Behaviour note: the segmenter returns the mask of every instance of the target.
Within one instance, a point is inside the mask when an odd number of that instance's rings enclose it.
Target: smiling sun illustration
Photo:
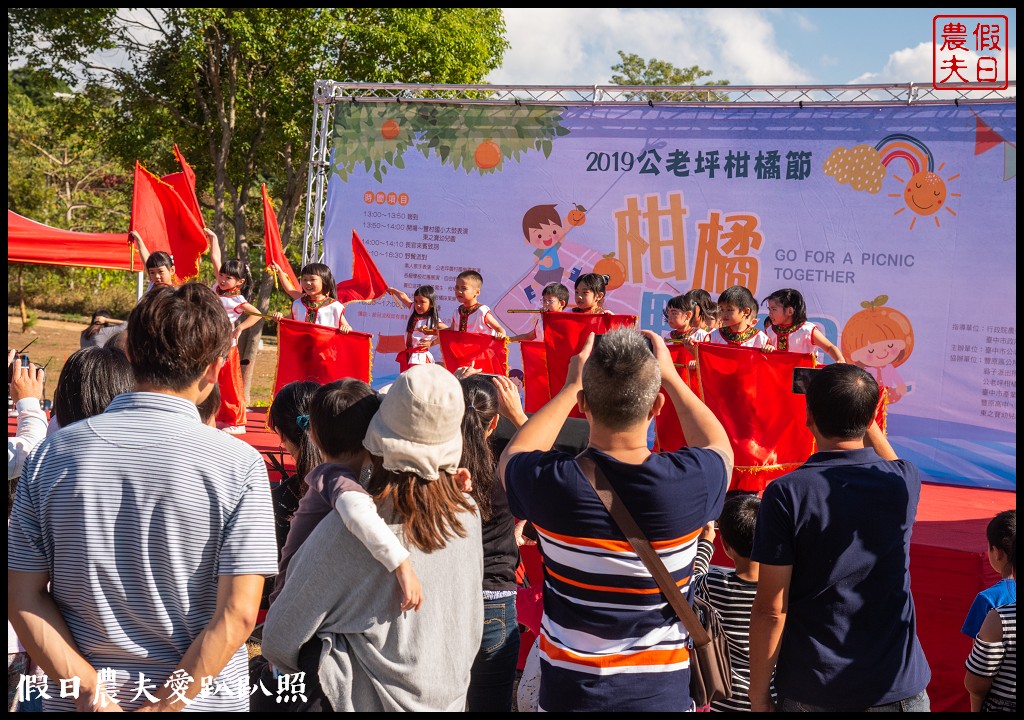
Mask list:
[[[888,197],[902,197],[907,205],[895,211],[895,216],[909,209],[918,216],[933,216],[942,208],[953,215],[957,215],[946,203],[948,197],[959,197],[960,193],[948,193],[947,183],[958,178],[958,173],[944,180],[938,173],[944,168],[944,163],[935,169],[933,155],[922,142],[911,136],[903,134],[894,134],[886,137],[874,146],[862,144],[849,149],[840,147],[833,150],[823,167],[824,172],[841,184],[849,184],[855,191],[864,191],[874,194],[880,192],[884,180],[888,174],[890,164],[897,160],[905,160],[911,173],[910,180],[905,180],[894,173],[892,177],[905,186],[902,193],[889,193]],[[913,217],[908,229],[913,229],[917,218]],[[941,226],[937,215],[934,219],[936,227]]]

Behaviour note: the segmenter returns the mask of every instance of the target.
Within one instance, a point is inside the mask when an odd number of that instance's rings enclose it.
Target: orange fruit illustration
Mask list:
[[[579,226],[585,223],[586,219],[586,209],[578,204],[574,204],[574,209],[569,212],[566,217],[567,223],[572,226]]]
[[[496,167],[500,162],[502,157],[500,147],[494,142],[490,140],[484,140],[476,149],[474,156],[475,164],[481,169],[488,169]]]
[[[400,129],[399,123],[393,119],[389,119],[382,124],[381,131],[382,136],[387,140],[393,140],[398,136]]]
[[[621,287],[625,282],[627,278],[627,273],[625,265],[619,259],[615,258],[615,252],[604,254],[594,267],[593,272],[599,274],[606,275],[610,278],[606,284],[606,290],[609,291]]]

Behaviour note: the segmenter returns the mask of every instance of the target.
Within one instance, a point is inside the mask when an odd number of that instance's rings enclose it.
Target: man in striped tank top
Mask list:
[[[138,391],[119,394],[102,414],[71,424],[46,439],[26,461],[11,513],[8,539],[9,619],[30,656],[49,677],[44,711],[136,710],[249,711],[249,692],[246,641],[255,626],[265,576],[277,573],[277,550],[266,466],[259,453],[241,441],[202,423],[196,406],[211,393],[229,348],[231,326],[212,288],[190,282],[184,286],[156,288],[142,297],[127,321],[127,348]]]
[[[571,409],[577,404],[589,422],[589,451],[666,565],[682,592],[688,593],[698,542],[703,526],[720,515],[734,458],[725,429],[679,377],[664,341],[653,332],[619,328],[605,334],[596,348],[593,334],[571,361],[565,386],[515,433],[500,457],[499,474],[506,487],[512,514],[535,525],[544,562],[543,616],[539,646],[541,665],[540,709],[547,711],[690,711],[688,633],[590,485],[573,455],[550,450]],[[660,388],[671,398],[689,446],[675,452],[652,453],[647,446],[647,429],[664,404]]]

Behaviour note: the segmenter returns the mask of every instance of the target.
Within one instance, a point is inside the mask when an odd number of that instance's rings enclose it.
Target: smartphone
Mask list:
[[[481,372],[467,377],[480,378],[485,378],[487,379],[499,377],[506,377],[508,376],[491,373],[485,373]]]
[[[821,370],[821,368],[798,367],[793,370],[792,392],[798,394],[806,394],[809,386],[813,378],[815,373]]]
[[[22,368],[30,368],[30,363],[29,356],[26,354],[21,354],[9,365],[8,372],[8,385],[13,381],[14,364],[20,362]]]

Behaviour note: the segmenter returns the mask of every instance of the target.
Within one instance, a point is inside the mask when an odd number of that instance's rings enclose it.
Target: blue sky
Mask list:
[[[1014,8],[850,9],[798,8],[740,9],[600,8],[580,9],[554,8],[504,9],[510,45],[503,66],[487,78],[492,84],[573,85],[610,84],[611,66],[619,62],[617,50],[670,62],[679,68],[697,65],[714,73],[709,79],[728,79],[733,85],[841,85],[851,83],[932,82],[932,20],[935,15],[1000,14],[1009,17],[1009,78],[1015,80],[1016,12]]]

